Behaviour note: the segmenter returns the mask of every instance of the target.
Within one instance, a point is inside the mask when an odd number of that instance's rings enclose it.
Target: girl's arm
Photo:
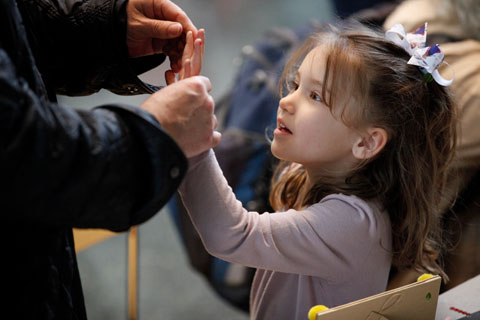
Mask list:
[[[390,259],[387,251],[390,247],[388,220],[383,219],[380,212],[371,208],[367,203],[357,198],[340,195],[328,196],[319,203],[301,211],[289,210],[285,212],[267,213],[247,212],[236,198],[223,175],[212,151],[191,160],[189,172],[179,191],[185,206],[207,249],[211,254],[226,260],[252,267],[290,273],[318,276],[337,281],[351,275],[353,270],[377,253],[383,251],[378,249],[383,245],[386,250],[384,259]]]

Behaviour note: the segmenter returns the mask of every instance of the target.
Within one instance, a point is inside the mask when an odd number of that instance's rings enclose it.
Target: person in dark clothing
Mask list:
[[[178,186],[187,169],[187,158],[202,152],[218,144],[221,135],[214,131],[216,123],[213,100],[209,93],[211,85],[207,78],[198,76],[179,81],[161,90],[138,79],[136,75],[157,66],[169,55],[172,71],[180,71],[185,35],[189,31],[196,35],[198,31],[182,10],[168,0],[0,0],[0,210],[4,227],[1,233],[4,247],[2,258],[4,270],[2,285],[4,293],[2,319],[87,319],[72,235],[71,227],[88,228],[105,228],[115,231],[123,231],[150,218],[166,203]],[[111,104],[84,111],[67,108],[56,103],[56,94],[83,95],[94,93],[102,88],[121,94],[152,94],[141,107]]]
[[[382,6],[385,7],[395,5],[401,0],[358,0],[354,1],[346,0],[331,0],[332,7],[334,12],[339,18],[344,19],[352,16],[362,11],[367,9],[380,10]]]

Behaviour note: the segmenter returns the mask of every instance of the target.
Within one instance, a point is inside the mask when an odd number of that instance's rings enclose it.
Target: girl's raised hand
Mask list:
[[[186,42],[182,58],[182,67],[178,75],[178,79],[179,81],[190,77],[199,75],[202,67],[205,43],[205,33],[204,29],[200,29],[195,40],[193,38],[193,34],[190,30],[186,36]],[[173,70],[169,70],[165,72],[165,78],[167,85],[169,85],[176,82],[176,78],[175,74]]]

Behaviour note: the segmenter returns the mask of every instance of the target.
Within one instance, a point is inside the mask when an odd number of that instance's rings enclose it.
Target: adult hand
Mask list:
[[[213,113],[214,109],[214,103],[213,98],[208,94],[211,89],[211,84],[208,78],[201,76],[194,76],[171,84],[152,95],[141,107],[153,114],[165,130],[177,143],[188,158],[192,157],[218,145],[221,139],[221,133],[214,131],[217,125],[216,119]]]
[[[126,7],[127,19],[127,39],[126,39],[130,57],[137,57],[159,53],[165,53],[169,58],[171,63],[171,67],[174,72],[178,72],[181,67],[181,60],[185,43],[184,39],[187,32],[191,31],[196,39],[197,34],[197,30],[183,10],[169,0],[129,0]]]

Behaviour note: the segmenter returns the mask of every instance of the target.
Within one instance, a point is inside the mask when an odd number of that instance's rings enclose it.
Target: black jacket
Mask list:
[[[2,300],[2,319],[86,319],[85,309],[74,249],[71,228],[106,228],[116,231],[123,231],[150,218],[166,203],[179,184],[187,168],[185,156],[174,142],[162,129],[157,121],[147,113],[135,107],[108,105],[88,111],[79,111],[56,104],[56,94],[81,95],[92,93],[104,88],[119,94],[150,93],[157,89],[142,82],[135,76],[163,62],[164,56],[155,56],[134,60],[128,59],[125,41],[125,0],[60,1],[32,0],[0,0],[0,209],[3,225],[2,232],[3,292],[8,297]]]

